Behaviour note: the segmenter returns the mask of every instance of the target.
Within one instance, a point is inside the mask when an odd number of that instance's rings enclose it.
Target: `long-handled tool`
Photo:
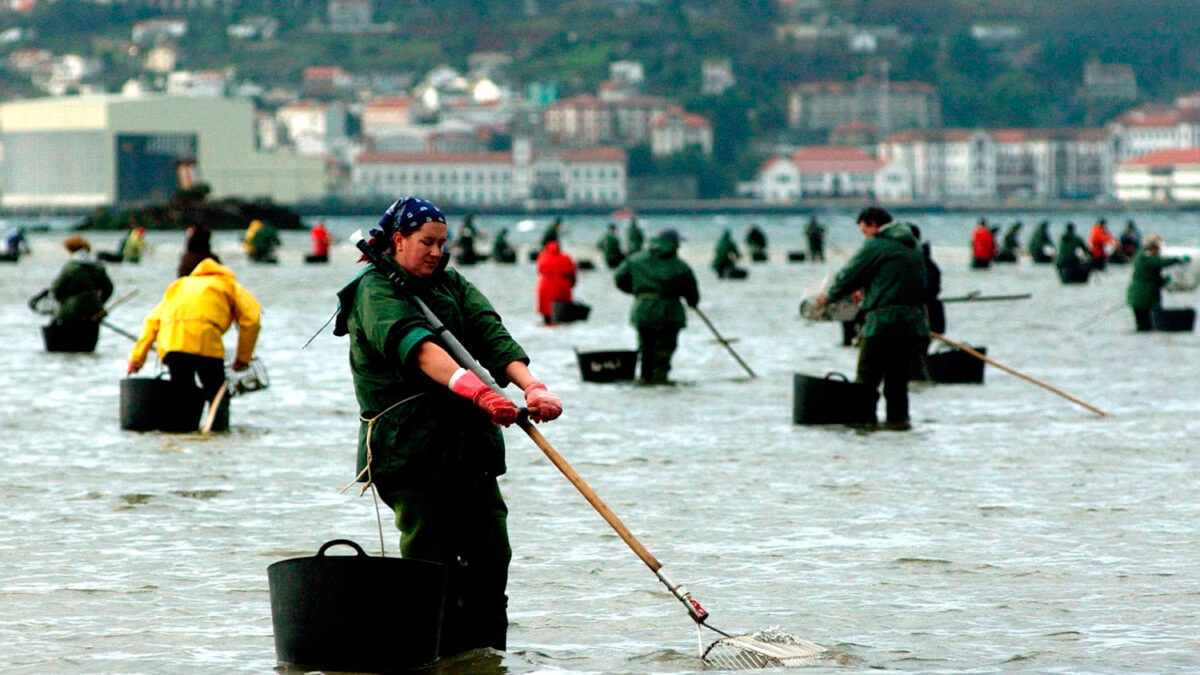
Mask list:
[[[996,361],[965,344],[950,339],[933,331],[932,337],[956,349],[963,351],[972,356],[1027,381],[1048,390],[1073,402],[1093,412],[1102,417],[1107,416],[1106,412],[1079,399],[1055,387]]]
[[[731,346],[731,341],[724,338],[717,330],[705,314],[698,307],[694,306],[692,308],[701,318],[713,334],[716,340],[723,345],[726,349],[753,379],[757,377],[754,372],[737,353]]]
[[[1033,295],[1028,293],[1020,294],[995,295],[989,296],[980,295],[978,291],[973,292],[960,296],[941,298],[941,302],[945,303],[962,302],[1004,301],[1029,299]]]
[[[127,301],[138,294],[138,289],[134,289],[111,303],[106,307],[92,317],[93,321],[99,322],[107,316],[113,309]]]
[[[525,410],[516,423],[576,488],[618,535],[651,570],[676,599],[682,603],[695,623],[718,633],[723,636],[702,652],[701,659],[724,668],[758,668],[808,665],[827,649],[815,643],[790,635],[776,632],[739,635],[730,634],[707,623],[709,614],[685,589],[668,578],[661,563],[650,553],[615,514],[529,420]],[[370,247],[359,230],[349,238],[372,264],[392,282],[403,295],[416,305],[459,365],[472,371],[494,391],[503,395],[493,377],[445,327],[438,317],[418,295],[410,290],[392,262]]]

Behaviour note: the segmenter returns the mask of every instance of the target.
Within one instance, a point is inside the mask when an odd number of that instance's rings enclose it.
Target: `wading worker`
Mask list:
[[[359,481],[370,481],[395,515],[402,557],[441,562],[450,568],[441,645],[442,655],[483,647],[505,650],[507,622],[505,589],[511,553],[506,524],[507,510],[496,479],[505,472],[504,442],[499,427],[515,422],[519,409],[454,360],[418,307],[374,267],[368,266],[340,291],[335,335],[350,335],[349,360],[361,417],[358,454]],[[406,197],[391,204],[370,237],[370,245],[394,263],[397,272],[449,330],[503,386],[510,382],[524,391],[524,401],[534,422],[553,420],[561,414],[562,402],[531,374],[525,352],[511,336],[486,297],[454,269],[446,267],[445,247],[449,231],[442,211],[425,199]]]
[[[151,311],[144,322],[142,334],[130,355],[126,374],[133,375],[144,365],[150,347],[154,345],[173,382],[193,386],[198,376],[205,400],[211,402],[225,380],[223,335],[235,322],[238,327],[238,338],[232,369],[239,372],[249,367],[260,329],[260,304],[252,294],[237,281],[233,271],[210,258],[205,258],[186,276],[178,278],[167,287],[162,299]]]
[[[112,295],[113,285],[103,266],[92,257],[89,241],[77,234],[66,238],[63,243],[71,258],[51,284],[50,290],[58,304],[53,315],[53,322],[65,326],[75,325],[81,330],[94,331],[98,329],[97,317],[104,311],[104,304]]]
[[[1161,257],[1162,239],[1157,235],[1151,235],[1143,248],[1135,257],[1131,278],[1127,291],[1127,303],[1133,311],[1137,331],[1142,332],[1153,330],[1151,315],[1152,310],[1161,307],[1161,289],[1166,283],[1161,271],[1169,266],[1190,261],[1189,257]]]
[[[641,382],[648,384],[667,384],[672,356],[677,346],[678,333],[686,324],[686,316],[681,300],[693,308],[699,304],[699,294],[694,272],[677,255],[680,237],[675,229],[666,229],[650,240],[647,249],[627,258],[615,272],[614,278],[618,289],[635,296],[631,314],[631,322],[637,330],[641,357]]]
[[[909,224],[893,223],[890,213],[880,207],[869,207],[859,214],[858,225],[866,240],[861,248],[838,274],[828,292],[817,297],[818,306],[845,298],[861,288],[864,292],[861,310],[866,319],[860,332],[857,380],[877,390],[882,379],[887,413],[887,428],[907,430],[909,423],[907,383],[914,359],[919,355],[930,334],[923,307],[925,300],[926,261],[920,245]]]

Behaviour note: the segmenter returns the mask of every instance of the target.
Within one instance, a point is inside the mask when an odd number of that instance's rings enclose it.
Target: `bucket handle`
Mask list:
[[[825,379],[833,379],[840,378],[844,382],[849,382],[847,376],[839,372],[830,371],[825,374]]]
[[[361,547],[354,541],[346,539],[338,539],[334,540],[330,540],[321,546],[316,555],[320,557],[325,555],[326,550],[333,546],[340,545],[344,545],[352,547],[356,551],[358,556],[365,556],[367,555]]]

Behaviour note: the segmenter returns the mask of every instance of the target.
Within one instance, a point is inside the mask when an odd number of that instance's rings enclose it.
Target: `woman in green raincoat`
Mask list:
[[[1151,315],[1152,310],[1161,307],[1161,289],[1166,283],[1161,270],[1173,265],[1190,261],[1189,257],[1161,257],[1162,238],[1157,235],[1151,235],[1143,248],[1135,258],[1131,279],[1127,291],[1127,303],[1133,311],[1137,331],[1142,332],[1153,330]]]
[[[360,412],[358,458],[359,480],[370,482],[395,514],[402,557],[440,561],[450,569],[440,652],[444,655],[481,647],[505,650],[507,622],[505,589],[511,553],[506,524],[507,510],[496,479],[505,472],[504,443],[499,427],[515,422],[519,409],[454,360],[421,310],[380,271],[369,265],[340,291],[335,335],[350,335],[350,365]],[[443,253],[449,233],[444,214],[428,200],[407,196],[392,204],[371,234],[370,245],[395,264],[395,271],[406,280],[407,291],[422,298],[446,327],[503,386],[511,382],[522,390],[532,421],[550,421],[560,416],[563,402],[530,374],[527,356],[484,295],[455,270],[446,267]]]

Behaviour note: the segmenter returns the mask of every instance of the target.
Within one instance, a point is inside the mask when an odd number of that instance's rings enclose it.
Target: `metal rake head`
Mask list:
[[[726,670],[750,670],[755,669],[801,667],[810,665],[827,651],[825,647],[775,628],[769,628],[752,634],[725,636],[709,646],[702,656],[704,663]]]

